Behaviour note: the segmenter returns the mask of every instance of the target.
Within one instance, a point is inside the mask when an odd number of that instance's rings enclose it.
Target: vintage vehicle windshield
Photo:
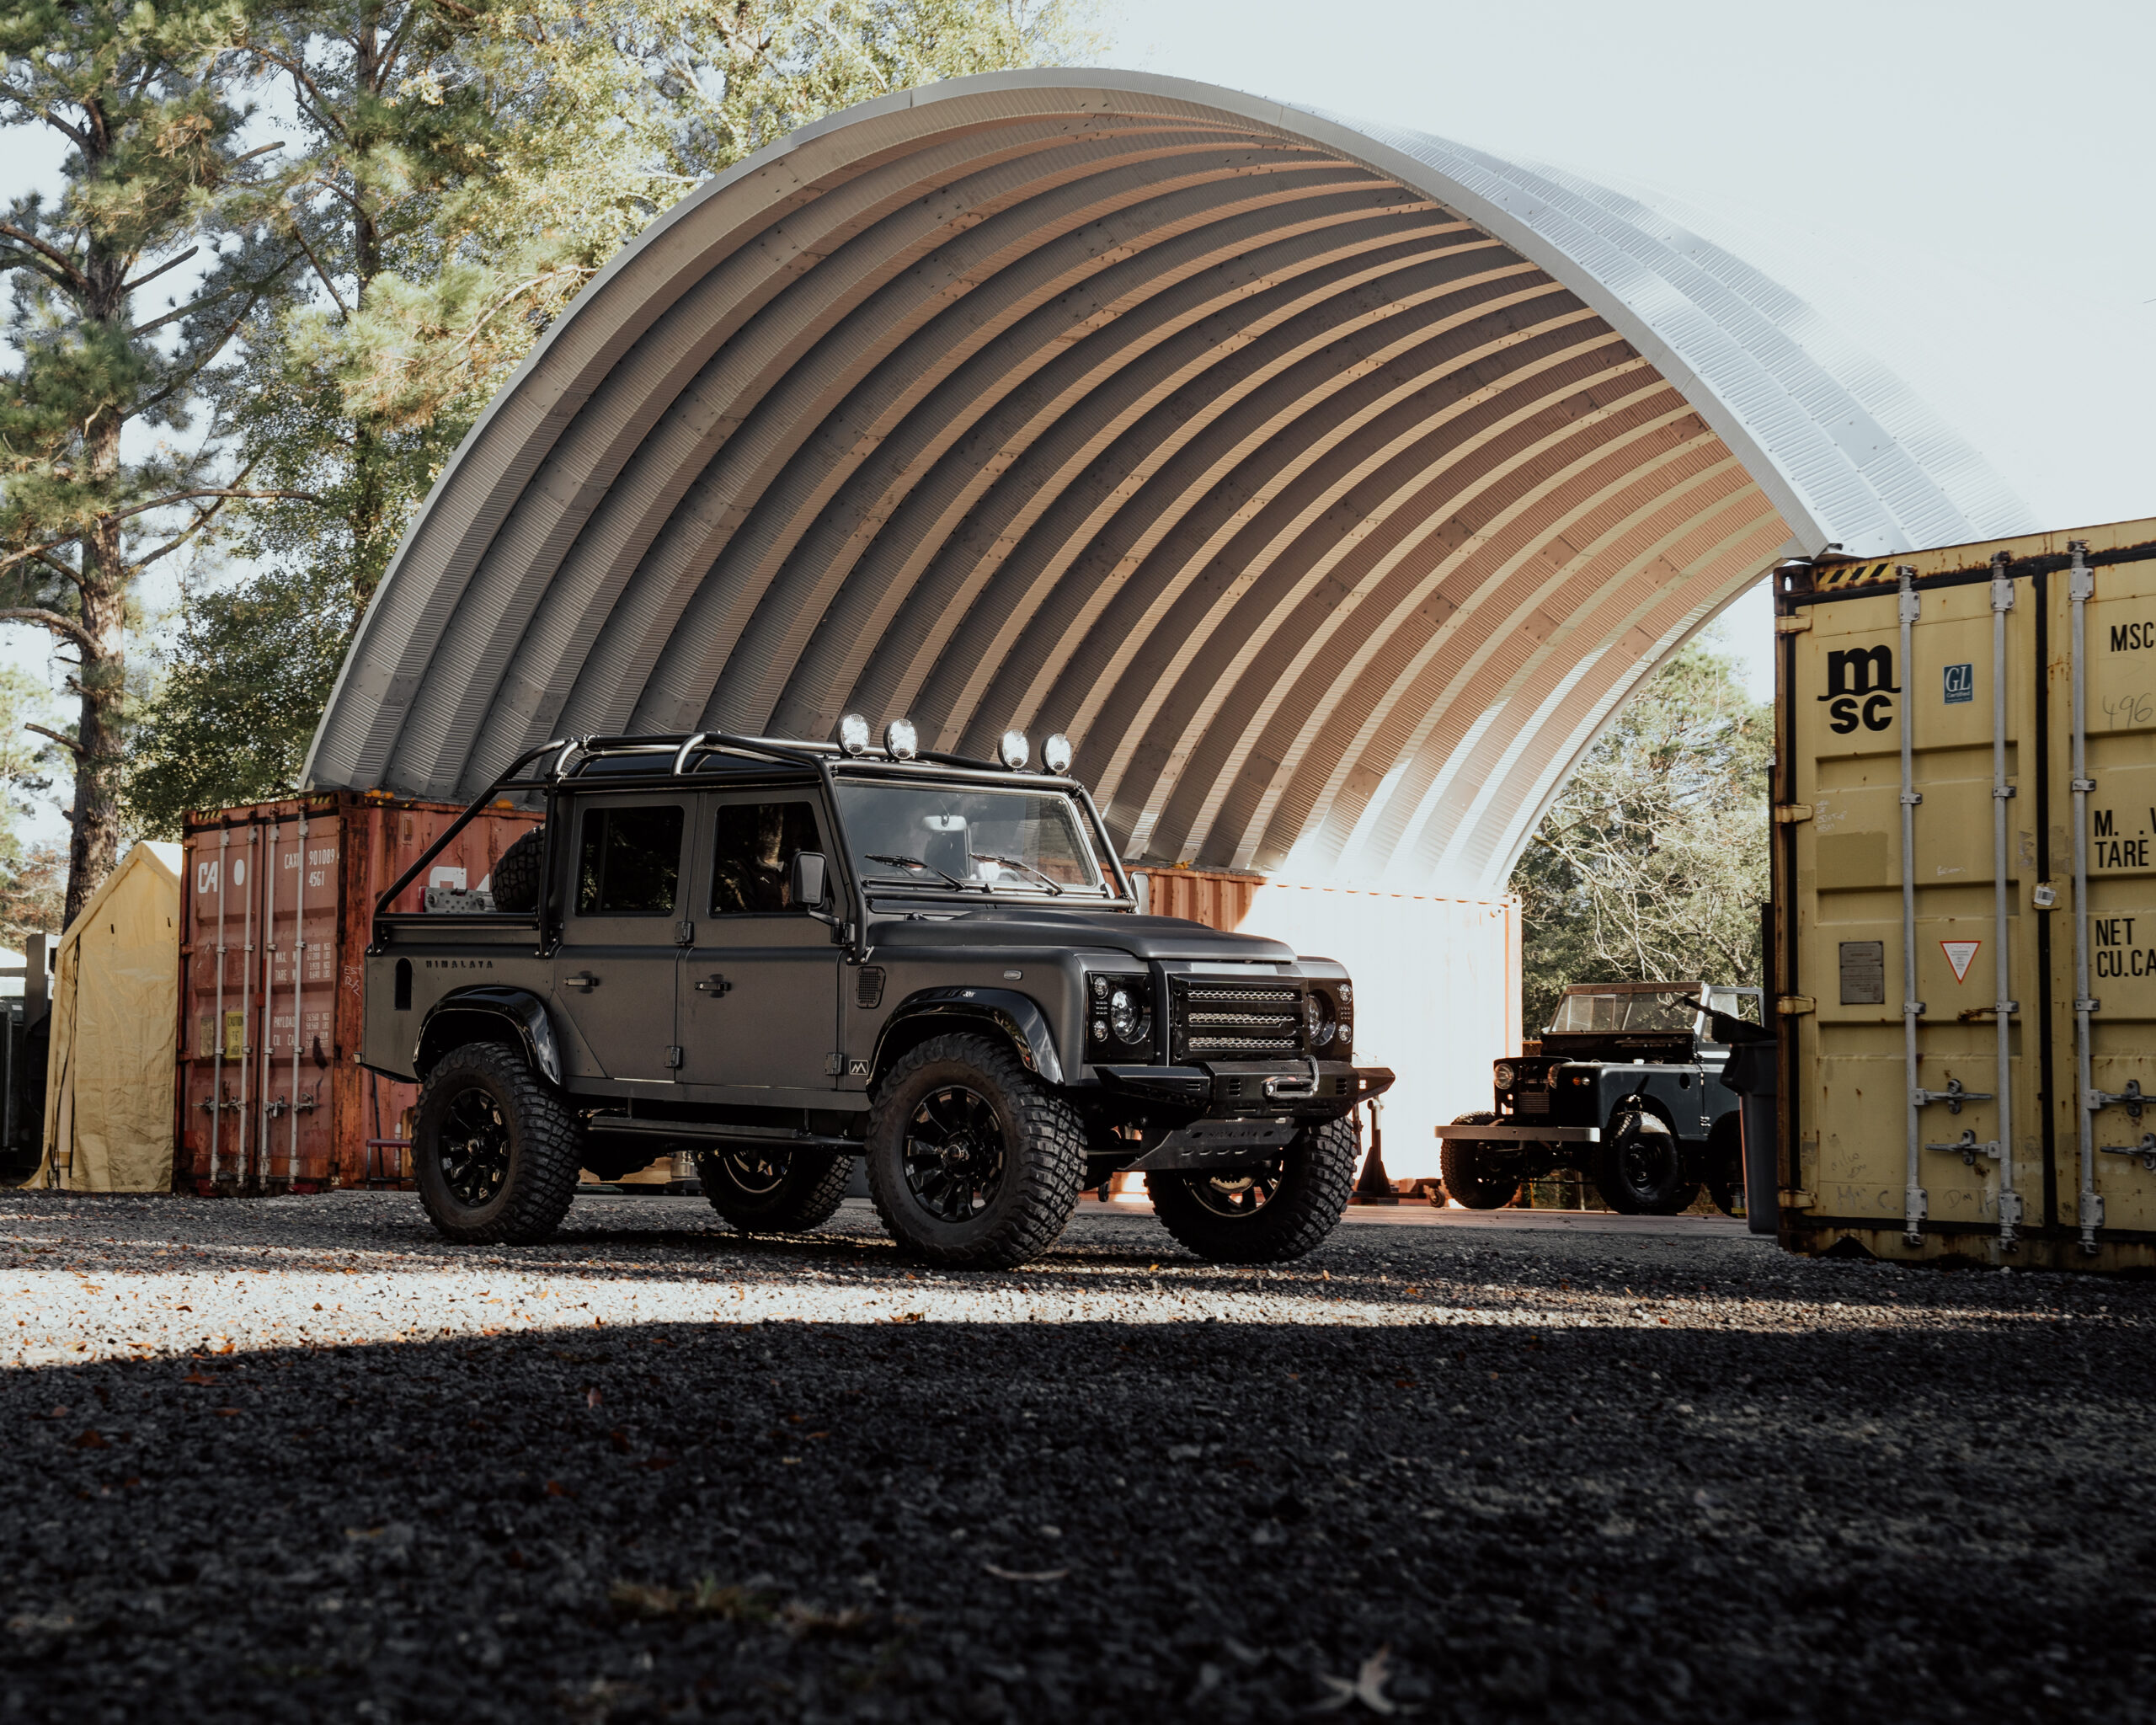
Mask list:
[[[858,876],[869,888],[910,886],[934,889],[1050,896],[1108,896],[1102,869],[1086,836],[1086,822],[1072,798],[1063,791],[878,782],[840,777],[836,792]]]
[[[1700,987],[1695,985],[1663,991],[1569,992],[1561,998],[1545,1034],[1573,1034],[1631,1032],[1690,1033],[1699,1009]]]

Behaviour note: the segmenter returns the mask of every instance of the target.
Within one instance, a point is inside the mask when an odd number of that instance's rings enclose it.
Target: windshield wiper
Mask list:
[[[1018,859],[993,854],[971,853],[972,860],[978,862],[985,862],[1024,871],[1038,879],[1052,895],[1062,896],[1064,887],[1038,868]]]
[[[935,873],[953,888],[963,891],[967,884],[921,858],[890,853],[862,853],[865,860],[877,861],[906,868],[910,869]]]

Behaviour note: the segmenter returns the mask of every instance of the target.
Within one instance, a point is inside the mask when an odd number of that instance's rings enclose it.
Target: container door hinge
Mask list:
[[[1776,635],[1789,635],[1812,631],[1812,618],[1809,610],[1792,615],[1777,617],[1774,622]]]
[[[1816,1201],[1814,1194],[1807,1189],[1799,1188],[1782,1188],[1778,1195],[1780,1206],[1788,1209],[1806,1210],[1812,1207]]]
[[[1778,1015],[1792,1017],[1810,1014],[1816,1011],[1816,998],[1806,996],[1791,995],[1777,997],[1775,1007]]]
[[[1814,812],[1812,805],[1803,804],[1775,804],[1773,812],[1774,822],[1781,825],[1796,824],[1812,820]]]

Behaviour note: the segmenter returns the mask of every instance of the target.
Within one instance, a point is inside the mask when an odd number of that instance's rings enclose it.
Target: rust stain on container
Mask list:
[[[174,1188],[198,1192],[311,1191],[365,1183],[370,1173],[370,1140],[395,1139],[417,1087],[377,1077],[357,1066],[364,953],[376,896],[460,813],[455,806],[338,792],[192,814],[184,829]],[[429,895],[481,889],[502,852],[539,819],[536,812],[503,808],[478,818],[392,908],[423,911]],[[395,1146],[375,1146],[372,1173],[407,1180],[409,1172]]]

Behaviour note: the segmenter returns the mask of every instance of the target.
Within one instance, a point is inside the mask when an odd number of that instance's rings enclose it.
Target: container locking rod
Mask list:
[[[1912,625],[1920,614],[1920,601],[1913,589],[1914,568],[1897,565],[1901,690],[1907,692],[1902,702],[1899,745],[1901,773],[1900,803],[1904,992],[1903,1018],[1904,1023],[1907,1108],[1904,1238],[1911,1246],[1921,1245],[1929,1198],[1921,1183],[1921,1113],[1927,1094],[1920,1086],[1918,1022],[1924,1008],[1919,999],[1915,940],[1915,865],[1913,853],[1913,814],[1920,798],[1913,782],[1912,694],[1915,686],[1912,668]]]
[[[2073,861],[2076,1057],[2078,1092],[2083,1101],[2079,1114],[2079,1190],[2077,1220],[2082,1252],[2093,1255],[2098,1249],[2096,1234],[2104,1220],[2104,1202],[2096,1188],[2093,1115],[2104,1106],[2093,1086],[2090,1015],[2100,1004],[2091,997],[2089,984],[2090,919],[2088,900],[2088,794],[2096,788],[2087,770],[2085,612],[2094,591],[2094,574],[2087,562],[2085,541],[2070,541],[2071,674],[2071,782],[2074,822]]]
[[[2016,1187],[2013,1145],[2010,1020],[2013,1010],[2009,943],[2010,905],[2009,895],[2009,839],[2008,804],[2015,789],[2008,781],[2007,615],[2015,603],[2009,554],[2002,551],[1993,557],[1990,602],[1993,617],[1993,834],[1996,1062],[1998,1204],[2001,1252],[2012,1252],[2019,1249],[2016,1231],[2021,1220],[2021,1201]]]

